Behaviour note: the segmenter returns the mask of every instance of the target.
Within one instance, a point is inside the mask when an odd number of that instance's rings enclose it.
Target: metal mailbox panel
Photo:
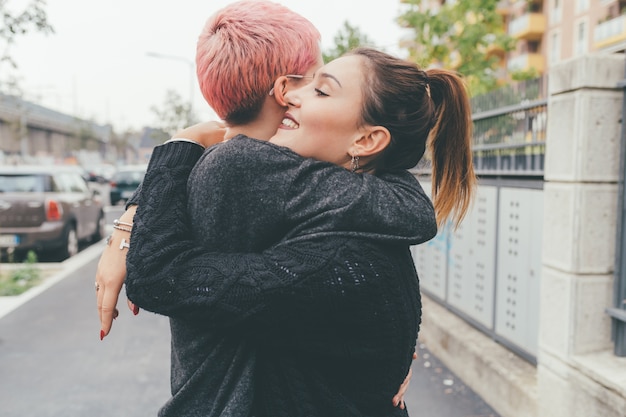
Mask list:
[[[447,234],[440,232],[435,238],[430,241],[423,244],[414,246],[411,248],[417,272],[420,279],[420,288],[430,294],[441,300],[445,300],[446,292],[447,260],[447,247],[448,243]]]
[[[539,293],[541,269],[541,243],[543,219],[543,191],[517,188],[501,188],[500,193],[500,221],[498,233],[498,254],[496,304],[496,321],[495,326],[496,334],[508,340],[533,355],[537,353]]]
[[[447,262],[448,252],[448,233],[444,230],[440,230],[435,238],[423,244],[412,246],[411,249],[417,272],[420,279],[420,288],[425,291],[430,295],[444,301],[446,296]],[[431,182],[420,182],[427,195],[430,197]]]
[[[489,329],[493,329],[495,269],[496,232],[497,228],[497,208],[498,188],[494,186],[481,186],[477,191],[477,195],[471,210],[456,231],[451,231],[449,255],[448,276],[448,303]]]

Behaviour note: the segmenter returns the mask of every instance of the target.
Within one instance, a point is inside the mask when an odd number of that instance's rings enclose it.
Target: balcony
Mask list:
[[[594,49],[602,49],[608,47],[626,40],[626,15],[622,15],[597,25],[594,30]]]
[[[544,15],[540,13],[527,13],[522,16],[510,22],[508,30],[508,34],[516,39],[533,40],[540,40],[545,32],[546,28],[546,19]]]
[[[527,71],[532,69],[536,70],[538,74],[543,74],[545,69],[544,57],[540,54],[536,53],[529,53],[514,57],[509,59],[507,64],[507,68],[510,72],[521,71]]]

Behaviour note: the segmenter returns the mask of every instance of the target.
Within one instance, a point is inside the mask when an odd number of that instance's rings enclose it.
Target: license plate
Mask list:
[[[0,247],[14,247],[18,245],[19,243],[19,236],[17,235],[0,235]]]
[[[132,197],[133,193],[132,191],[124,191],[121,193],[121,197],[124,198],[128,198]]]

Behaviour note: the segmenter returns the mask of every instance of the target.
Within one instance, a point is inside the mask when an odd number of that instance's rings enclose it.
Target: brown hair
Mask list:
[[[371,48],[357,48],[348,54],[365,57],[364,103],[361,123],[365,125],[379,125],[388,129],[392,137],[388,147],[364,166],[364,170],[379,171],[414,168],[428,149],[432,160],[432,196],[438,223],[441,227],[450,217],[456,227],[462,220],[471,204],[476,184],[471,147],[472,135],[471,109],[467,90],[463,81],[455,72],[441,69],[422,70],[415,64]]]

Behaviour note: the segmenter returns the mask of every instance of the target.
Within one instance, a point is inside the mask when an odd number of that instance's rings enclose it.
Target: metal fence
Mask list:
[[[474,129],[474,140],[473,144],[475,169],[478,175],[503,176],[521,176],[542,177],[544,168],[545,144],[547,120],[547,109],[546,78],[540,78],[507,86],[492,93],[473,98],[472,102]]]
[[[431,241],[412,248],[422,290],[432,298],[532,363],[536,363],[539,319],[538,311],[541,270],[541,248],[543,221],[543,180],[547,115],[546,79],[542,78],[507,86],[498,91],[472,99],[474,130],[473,148],[475,169],[479,178],[477,197],[471,210],[457,231],[446,227]],[[430,187],[429,167],[427,160],[415,169],[427,191]]]

